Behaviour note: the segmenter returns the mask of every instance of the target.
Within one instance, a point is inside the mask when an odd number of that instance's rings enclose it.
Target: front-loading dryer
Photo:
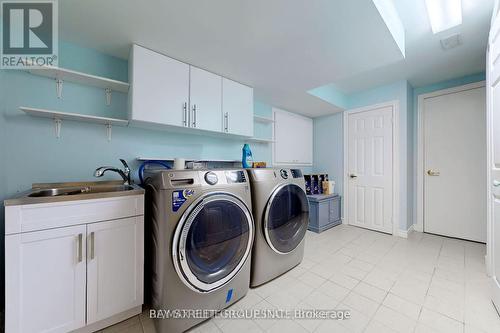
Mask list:
[[[281,275],[299,264],[303,260],[305,237],[309,220],[309,208],[305,188],[305,182],[301,170],[297,169],[278,169],[269,168],[265,169],[248,169],[252,192],[253,213],[256,227],[254,244],[252,254],[251,287],[255,287],[267,282]]]
[[[249,288],[251,255],[251,251],[254,235],[254,224],[251,212],[251,195],[247,172],[241,169],[236,170],[171,170],[146,174],[146,189],[147,221],[150,225],[150,240],[146,249],[146,259],[148,263],[146,280],[150,279],[150,298],[153,312],[160,318],[155,319],[156,332],[163,333],[183,332],[213,315],[217,311],[223,309],[245,296]]]

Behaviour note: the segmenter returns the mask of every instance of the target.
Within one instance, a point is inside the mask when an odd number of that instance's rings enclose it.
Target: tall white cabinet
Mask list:
[[[209,132],[223,135],[233,135],[249,137],[253,137],[253,88],[244,85],[205,70],[173,59],[137,45],[132,45],[129,61],[129,79],[130,83],[129,98],[129,117],[131,125],[150,126],[162,126],[174,129],[187,128],[193,133],[199,132],[204,133]]]
[[[273,108],[274,126],[274,138],[275,142],[273,146],[273,164],[278,166],[280,165],[312,166],[313,162],[313,119],[306,117],[280,109]]]

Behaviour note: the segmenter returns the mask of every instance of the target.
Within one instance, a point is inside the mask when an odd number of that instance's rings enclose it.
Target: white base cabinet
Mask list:
[[[50,333],[66,332],[85,326],[86,285],[86,264],[85,255],[86,249],[85,242],[86,226],[82,225],[6,236],[5,241],[6,260],[5,264],[6,280],[6,332],[43,332]]]
[[[125,219],[91,224],[87,226],[87,284],[87,324],[93,323],[142,304],[143,300],[143,250],[144,226],[142,218],[133,217]]]
[[[144,228],[143,211],[144,197],[140,195],[69,202],[60,202],[6,207],[6,219],[5,254],[5,333],[58,333],[84,329],[88,326],[99,329],[125,319],[123,313],[135,313],[143,303]],[[103,207],[120,207],[124,205],[128,207],[124,217],[124,209],[105,211],[100,215],[98,209]],[[34,230],[35,215],[44,230]],[[9,230],[21,230],[18,234]],[[75,225],[69,225],[73,220]]]

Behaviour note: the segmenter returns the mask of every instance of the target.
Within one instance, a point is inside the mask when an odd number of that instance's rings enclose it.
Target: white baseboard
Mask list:
[[[411,225],[408,230],[399,230],[398,232],[398,236],[404,238],[408,238],[409,234],[414,231],[414,225]]]

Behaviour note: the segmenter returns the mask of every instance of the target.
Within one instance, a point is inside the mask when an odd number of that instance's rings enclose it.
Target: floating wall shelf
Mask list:
[[[120,119],[110,118],[88,115],[50,110],[36,108],[26,107],[20,107],[19,109],[29,115],[33,116],[53,119],[55,128],[55,134],[58,139],[60,136],[60,132],[61,128],[62,120],[76,121],[92,123],[101,124],[106,126],[107,135],[109,140],[111,140],[111,134],[112,126],[128,126],[128,121]]]
[[[59,67],[47,66],[40,66],[42,67],[30,68],[28,71],[32,74],[52,78],[56,80],[56,90],[58,98],[62,98],[62,91],[63,81],[67,81],[102,88],[105,90],[106,98],[106,103],[108,106],[111,102],[111,92],[113,91],[127,93],[129,89],[129,83],[84,73]]]
[[[233,163],[241,163],[241,160],[235,160],[215,159],[185,159],[186,162],[212,162]],[[175,159],[170,157],[160,158],[150,158],[139,156],[141,157],[137,157],[137,160],[142,161],[174,161]]]
[[[265,123],[273,123],[275,122],[274,119],[260,116],[254,115],[254,120],[258,122]]]
[[[261,138],[250,138],[245,141],[249,142],[264,143],[274,143],[275,141],[271,139]]]

